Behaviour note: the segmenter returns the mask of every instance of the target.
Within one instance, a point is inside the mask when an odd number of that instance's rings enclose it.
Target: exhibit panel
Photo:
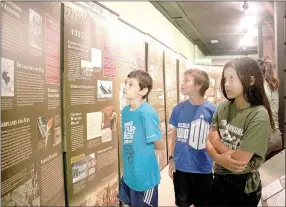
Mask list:
[[[64,187],[63,162],[62,150],[61,115],[60,55],[60,26],[61,4],[57,2],[7,2],[1,2],[1,16],[2,20],[1,31],[2,42],[1,49],[1,164],[1,206],[65,206]]]
[[[66,151],[68,202],[70,206],[108,206],[117,204],[118,182],[118,122],[120,110],[116,103],[119,103],[119,90],[116,86],[119,84],[116,60],[117,48],[117,16],[93,2],[64,2],[64,32],[63,42],[64,52],[63,56],[64,62],[64,111],[66,142]]]
[[[177,73],[177,55],[173,52],[167,49],[164,52],[164,80],[165,100],[165,108],[166,118],[167,130],[166,134],[167,138],[167,146],[168,154],[170,153],[172,141],[172,127],[169,123],[170,118],[174,107],[178,104],[178,87],[177,80],[178,82]]]
[[[149,95],[147,100],[149,104],[153,106],[157,113],[159,117],[160,123],[160,127],[164,141],[166,142],[166,120],[165,107],[164,86],[163,63],[163,46],[154,39],[150,38],[148,42],[148,59],[147,70],[151,76],[153,80],[153,88]],[[156,153],[159,165],[161,169],[165,166],[167,165],[167,149],[163,150],[157,150]]]

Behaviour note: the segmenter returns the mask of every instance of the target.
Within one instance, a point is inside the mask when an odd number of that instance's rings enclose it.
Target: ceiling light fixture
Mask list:
[[[218,40],[211,40],[211,43],[215,44],[218,43]]]

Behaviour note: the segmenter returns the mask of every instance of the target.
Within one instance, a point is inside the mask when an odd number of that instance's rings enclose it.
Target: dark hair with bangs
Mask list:
[[[272,116],[272,114],[269,102],[265,92],[264,85],[264,81],[262,73],[259,66],[255,60],[251,58],[247,57],[240,57],[242,58],[232,60],[225,64],[222,75],[221,84],[221,89],[225,98],[231,101],[235,100],[233,99],[229,99],[227,96],[225,89],[225,83],[224,72],[226,68],[231,67],[235,69],[243,88],[244,99],[252,105],[263,105],[267,109],[270,121],[271,127],[274,132],[275,128],[275,125]],[[251,76],[253,76],[255,81],[254,82],[252,86],[251,84]]]

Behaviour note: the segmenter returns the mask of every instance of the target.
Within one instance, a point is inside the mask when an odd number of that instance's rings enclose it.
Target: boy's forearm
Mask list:
[[[154,144],[156,150],[164,150],[166,146],[164,139],[162,137],[162,139],[155,141]]]
[[[177,136],[177,132],[175,127],[173,128],[172,129],[172,134],[171,132],[172,139],[170,152],[170,156],[173,156],[176,143]]]

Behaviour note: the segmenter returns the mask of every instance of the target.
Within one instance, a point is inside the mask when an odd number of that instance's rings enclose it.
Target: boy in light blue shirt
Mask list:
[[[128,75],[126,80],[123,92],[125,98],[129,100],[130,105],[126,106],[122,111],[122,156],[124,167],[124,171],[120,186],[118,197],[120,201],[129,206],[143,207],[146,206],[158,206],[158,185],[160,181],[160,174],[158,162],[155,153],[155,149],[159,150],[163,150],[165,146],[159,126],[159,119],[154,109],[147,103],[144,100],[148,95],[152,88],[153,81],[151,77],[148,73],[141,70],[135,70]]]

